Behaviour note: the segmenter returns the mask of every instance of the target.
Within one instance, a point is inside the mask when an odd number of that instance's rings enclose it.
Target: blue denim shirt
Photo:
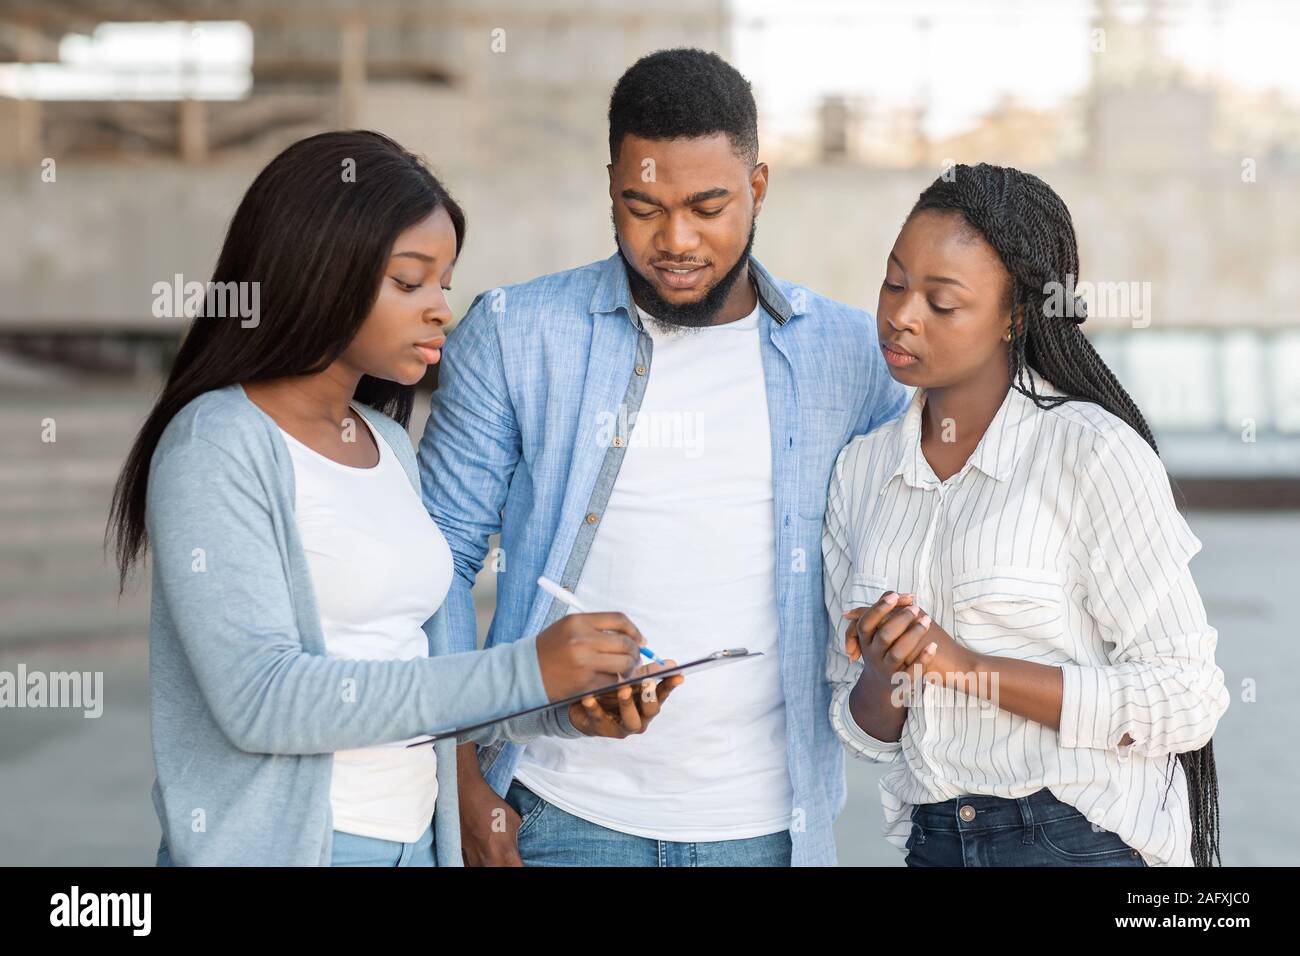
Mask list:
[[[572,589],[578,581],[627,447],[626,439],[653,369],[652,340],[640,323],[618,253],[603,261],[483,293],[449,337],[418,458],[425,505],[450,543],[456,570],[448,600],[453,650],[470,649],[476,645],[476,619],[470,589],[487,555],[489,535],[501,532],[500,551],[490,556],[498,575],[496,611],[486,640],[489,647],[535,635],[564,614],[566,608],[535,585],[540,574]],[[898,416],[905,406],[906,391],[890,377],[880,354],[873,317],[770,276],[754,258],[749,270],[760,299],[760,336],[772,437],[780,664],[785,701],[789,768],[794,797],[791,830],[794,865],[834,865],[833,822],[845,802],[842,749],[828,717],[831,690],[824,675],[828,619],[821,595],[821,534],[829,476],[838,452],[848,440]],[[506,792],[522,746],[504,741],[479,752],[486,779],[499,794]],[[565,714],[555,713],[551,732],[573,732]]]

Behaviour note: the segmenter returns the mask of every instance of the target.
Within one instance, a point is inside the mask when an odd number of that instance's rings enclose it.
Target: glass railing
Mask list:
[[[1094,333],[1091,341],[1142,410],[1155,433],[1169,471],[1186,475],[1300,478],[1300,329],[1194,329],[1164,330],[1148,329]]]

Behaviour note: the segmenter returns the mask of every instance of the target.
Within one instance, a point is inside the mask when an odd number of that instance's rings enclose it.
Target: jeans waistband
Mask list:
[[[930,830],[972,831],[1014,827],[1031,828],[1035,825],[1082,815],[1076,808],[1059,800],[1048,789],[1044,788],[1032,794],[1019,798],[1005,798],[987,795],[965,795],[942,802],[916,805],[911,812],[911,820]]]

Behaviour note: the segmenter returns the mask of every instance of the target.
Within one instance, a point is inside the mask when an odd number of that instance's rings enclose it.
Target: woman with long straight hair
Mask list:
[[[959,165],[921,193],[889,254],[877,312],[879,343],[894,378],[917,389],[904,416],[847,445],[831,479],[824,537],[826,604],[839,627],[828,653],[832,723],[853,753],[891,764],[881,783],[886,835],[915,866],[1065,865],[1209,865],[1219,858],[1217,781],[1210,738],[1230,699],[1214,657],[1216,639],[1187,564],[1201,546],[1177,510],[1151,431],[1134,403],[1082,334],[1086,303],[1074,296],[1080,266],[1073,224],[1065,204],[1041,179],[1016,169]]]
[[[531,708],[543,709],[467,739],[531,739],[539,734],[621,736],[642,732],[679,677],[663,681],[657,702],[626,689],[615,698],[546,709],[546,702],[579,693],[636,667],[641,636],[621,613],[569,615],[535,637],[482,652],[450,654],[442,607],[454,571],[449,546],[421,503],[414,453],[406,431],[415,385],[439,358],[450,313],[445,294],[465,237],[465,214],[422,162],[390,139],[369,131],[316,134],[287,148],[256,177],[233,217],[204,303],[125,462],[109,514],[122,586],[147,549],[152,559],[150,666],[152,738],[157,775],[152,794],[162,828],[158,864],[461,865],[454,740],[407,748],[418,737]]]

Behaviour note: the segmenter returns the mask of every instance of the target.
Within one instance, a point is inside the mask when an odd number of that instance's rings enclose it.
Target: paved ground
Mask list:
[[[98,553],[109,483],[140,414],[141,396],[104,391],[71,403],[29,394],[0,394],[0,546],[0,670],[103,671],[105,701],[103,717],[86,720],[79,711],[0,709],[0,864],[152,864],[158,831],[148,793],[153,775],[149,741],[145,588],[136,588],[119,605],[111,574]],[[1220,632],[1219,656],[1234,698],[1216,737],[1222,796],[1226,864],[1295,864],[1300,861],[1300,817],[1290,812],[1300,791],[1300,763],[1293,750],[1300,731],[1295,689],[1300,682],[1300,626],[1284,611],[1300,582],[1300,513],[1194,514],[1189,520],[1206,547],[1193,566],[1212,620]],[[881,814],[877,793],[878,767],[853,760],[848,767],[849,801],[836,829],[842,864],[900,865],[901,857],[879,837]],[[54,445],[39,442],[40,419],[53,416],[58,426]],[[486,613],[492,596],[485,588],[481,608]],[[1253,703],[1242,692],[1253,681]]]

